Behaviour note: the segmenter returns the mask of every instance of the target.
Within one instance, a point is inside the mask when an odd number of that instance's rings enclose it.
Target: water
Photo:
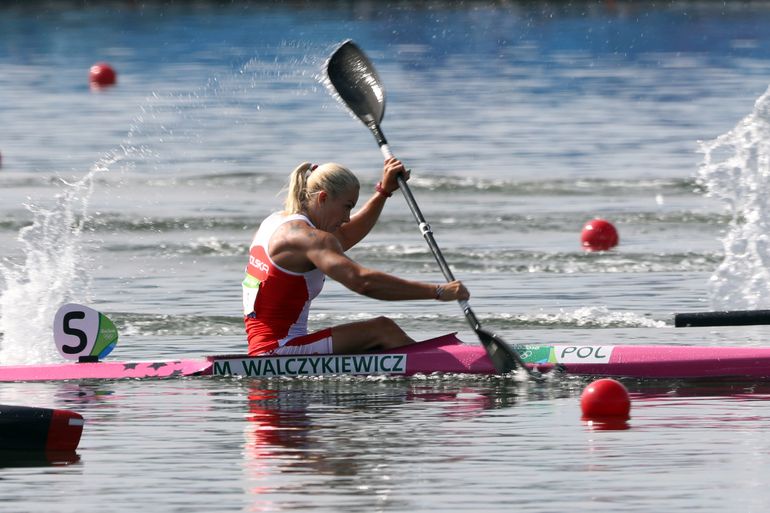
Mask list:
[[[206,3],[8,3],[0,6],[0,247],[3,251],[0,291],[0,363],[54,361],[50,321],[61,302],[84,302],[110,315],[122,334],[111,359],[167,358],[244,351],[245,341],[238,313],[246,247],[260,219],[282,204],[278,192],[299,161],[342,161],[358,174],[366,191],[379,179],[381,158],[371,134],[330,97],[321,82],[321,65],[338,42],[351,37],[368,52],[384,82],[388,101],[383,127],[394,151],[413,169],[412,189],[454,272],[471,290],[473,307],[483,324],[510,341],[644,344],[767,345],[767,327],[674,329],[673,313],[711,308],[768,308],[765,184],[770,3],[577,3]],[[152,382],[25,383],[0,386],[0,403],[70,408],[87,418],[76,462],[0,461],[0,511],[127,511],[146,506],[155,511],[500,511],[524,506],[532,511],[640,511],[680,509],[766,511],[770,497],[761,480],[768,467],[768,388],[761,383],[626,382],[634,400],[629,430],[600,432],[580,422],[578,398],[587,380],[563,379],[537,385],[510,378],[448,376],[410,379],[323,379],[247,381],[193,379]],[[386,313],[418,339],[452,331],[474,343],[456,304],[384,303],[360,298],[330,282],[310,315],[318,327]],[[366,265],[413,279],[442,280],[402,198],[392,197],[377,228],[350,255]],[[581,225],[596,215],[612,220],[620,232],[621,246],[609,253],[583,253],[578,245]],[[97,60],[108,60],[118,71],[118,86],[100,92],[88,90],[87,70]]]

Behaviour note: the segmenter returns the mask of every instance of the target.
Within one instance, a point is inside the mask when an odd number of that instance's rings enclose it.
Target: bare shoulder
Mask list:
[[[286,269],[296,272],[306,272],[316,267],[319,255],[342,252],[339,242],[332,234],[315,228],[300,220],[288,222],[279,227],[272,236],[269,250],[270,256],[276,264]]]
[[[305,222],[301,220],[287,222],[278,228],[273,235],[270,243],[272,248],[276,250],[286,249],[303,250],[317,249],[326,245],[332,240],[337,240],[332,235],[309,225]]]

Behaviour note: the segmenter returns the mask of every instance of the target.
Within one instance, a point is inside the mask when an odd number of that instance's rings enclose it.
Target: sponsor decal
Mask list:
[[[514,347],[526,363],[539,364],[551,363],[552,364],[573,364],[578,363],[605,364],[609,363],[614,347],[615,346],[563,345],[546,346],[544,345],[523,345]]]
[[[249,254],[249,261],[246,267],[246,274],[251,276],[258,280],[263,281],[267,279],[270,268],[267,262],[268,258],[264,250],[261,246],[251,246]]]
[[[552,346],[517,346],[519,345],[513,347],[526,363],[538,364],[549,363],[551,355]]]
[[[555,359],[555,363],[566,364],[582,363],[599,364],[606,364],[610,362],[610,358],[613,352],[614,346],[553,346],[553,350]]]
[[[249,265],[254,268],[259,270],[266,274],[269,272],[269,266],[260,260],[260,259],[253,255],[249,255]]]
[[[274,357],[260,357],[214,360],[213,374],[219,376],[270,377],[288,376],[349,374],[354,375],[387,374],[397,375],[406,373],[407,354],[373,354],[371,355],[305,355]]]

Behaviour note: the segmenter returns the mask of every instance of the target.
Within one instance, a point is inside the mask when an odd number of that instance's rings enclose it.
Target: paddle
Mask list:
[[[380,126],[385,111],[385,93],[381,82],[372,64],[360,48],[349,39],[340,45],[332,54],[326,64],[326,72],[329,82],[340,101],[345,105],[367,126],[374,136],[384,157],[389,159],[393,156]],[[518,366],[526,370],[533,379],[542,380],[540,373],[528,367],[518,353],[496,335],[482,328],[476,316],[467,301],[460,299],[459,303],[469,324],[480,340],[495,368],[500,373],[507,373],[512,371]],[[419,227],[447,281],[454,281],[455,279],[434,238],[430,227],[423,216],[405,180],[399,176],[398,184]]]

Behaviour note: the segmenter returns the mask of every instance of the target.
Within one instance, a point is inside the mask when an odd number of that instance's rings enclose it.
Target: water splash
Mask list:
[[[20,230],[17,237],[22,249],[23,262],[3,261],[0,265],[4,288],[0,293],[0,364],[7,365],[52,362],[60,359],[51,341],[53,317],[59,306],[67,302],[89,303],[90,277],[86,271],[89,267],[88,257],[84,254],[81,240],[86,222],[88,206],[94,187],[94,175],[104,171],[121,158],[118,153],[107,155],[94,164],[85,177],[70,183],[62,180],[63,191],[55,197],[55,204],[50,208],[29,204],[24,205],[32,215],[32,223]]]
[[[504,314],[493,317],[492,321],[504,321],[507,326],[519,328],[525,326],[533,327],[582,328],[630,328],[634,327],[655,328],[662,328],[666,327],[665,321],[654,319],[632,312],[611,311],[605,306],[590,306],[569,310],[561,309],[556,313],[549,313],[545,312],[529,314]]]
[[[724,248],[724,259],[710,278],[710,298],[714,309],[745,309],[770,308],[770,214],[770,97],[770,88],[756,101],[753,112],[740,121],[733,129],[712,141],[701,143],[701,150],[705,155],[698,172],[698,180],[710,196],[723,201],[731,217],[722,243]]]

